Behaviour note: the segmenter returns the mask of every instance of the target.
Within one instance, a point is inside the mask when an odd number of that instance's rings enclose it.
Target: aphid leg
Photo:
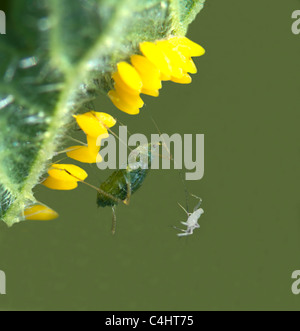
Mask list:
[[[188,236],[192,234],[193,233],[186,232],[184,233],[180,233],[176,235],[179,237]]]
[[[202,199],[193,194],[190,195],[194,197],[197,199],[199,199],[199,203],[195,206],[194,211],[194,212],[199,209],[202,203]]]
[[[128,178],[128,173],[126,173],[125,178],[127,186],[127,194],[126,198],[123,202],[127,205],[131,204],[130,203],[131,195],[131,185],[130,178]]]
[[[112,234],[114,235],[116,231],[117,222],[116,211],[116,206],[112,206]]]
[[[181,229],[175,226],[173,226],[173,228],[179,231],[186,233],[186,230]]]

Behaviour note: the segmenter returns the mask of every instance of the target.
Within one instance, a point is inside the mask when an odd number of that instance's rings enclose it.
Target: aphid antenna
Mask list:
[[[87,144],[82,142],[83,141],[81,141],[70,136],[68,136],[66,137],[73,141],[78,143],[84,146],[87,146]]]
[[[55,156],[61,155],[59,154],[63,154],[74,151],[75,150],[80,149],[78,148],[67,148],[69,149],[65,149],[59,152],[57,152],[56,151]]]
[[[183,172],[179,170],[179,173],[182,183],[184,187],[185,194],[186,206],[186,210],[190,211],[188,210],[190,210],[189,207],[189,196],[190,194],[187,187],[186,182],[184,178]]]
[[[77,148],[68,148],[63,150],[59,152],[57,152],[56,151],[55,156],[66,153],[79,149]],[[74,138],[70,136],[67,136],[68,139],[77,143],[78,143],[83,146],[88,146],[88,145],[80,140]]]
[[[189,212],[179,203],[178,204],[185,212],[189,217]]]
[[[122,203],[126,204],[125,202],[104,191],[89,183],[84,181],[79,180],[79,182],[80,182],[92,188],[98,192],[98,193],[102,194],[108,198],[118,203]]]
[[[98,192],[104,195],[108,198],[113,200],[114,201],[118,203],[122,203],[127,204],[126,201],[123,201],[102,190],[91,184],[82,180],[71,173],[67,170],[65,169],[59,169],[57,170],[64,171],[79,182],[80,182],[94,189]]]
[[[121,120],[116,119],[119,124],[121,124],[121,126],[125,126],[125,124],[120,121]],[[132,133],[128,130],[127,130],[130,135],[132,135]]]
[[[109,128],[107,126],[107,129],[113,136],[117,138],[120,143],[121,143],[126,147],[132,152],[134,150],[130,148],[124,141],[120,139],[120,137]]]
[[[69,159],[68,157],[65,157],[63,158],[51,163],[51,165],[53,165],[58,164],[63,161]]]
[[[50,207],[45,204],[37,200],[36,199],[35,203],[31,204],[32,205],[39,204],[49,208]]]
[[[185,192],[186,208],[186,210],[189,210],[189,194],[190,194],[187,188],[186,182],[184,178],[183,173],[182,171],[178,169],[179,174],[181,178],[184,188]],[[151,120],[156,128],[156,129],[160,135],[161,137],[162,135],[162,133],[159,128],[153,116],[151,111],[148,109],[147,109],[149,113]],[[164,141],[163,140],[164,145],[170,156],[170,160],[174,162],[175,166],[176,165],[176,161],[175,161],[173,156],[171,152]]]
[[[112,135],[118,139],[118,141],[128,148],[131,152],[133,150],[128,146],[127,145],[125,142],[120,139],[118,135],[111,130],[112,129],[108,127],[103,123],[102,122],[103,127],[104,125],[105,127]],[[94,114],[92,115],[96,117]],[[119,123],[121,123],[120,120]]]

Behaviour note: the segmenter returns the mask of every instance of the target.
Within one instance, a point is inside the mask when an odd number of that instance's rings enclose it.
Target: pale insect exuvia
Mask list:
[[[183,233],[180,233],[176,234],[180,237],[191,235],[192,235],[194,230],[198,228],[200,228],[200,226],[198,222],[202,214],[204,214],[204,210],[200,207],[202,203],[202,199],[192,194],[191,195],[196,198],[199,199],[199,203],[195,206],[193,213],[189,213],[183,206],[179,204],[179,205],[186,213],[188,217],[187,221],[186,222],[182,222],[180,223],[187,227],[185,230],[175,227],[174,228],[181,231]]]

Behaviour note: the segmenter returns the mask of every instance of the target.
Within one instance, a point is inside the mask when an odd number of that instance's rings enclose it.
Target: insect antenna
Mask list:
[[[184,187],[185,195],[186,205],[186,209],[187,211],[191,210],[189,208],[189,196],[190,194],[187,187],[186,182],[184,178],[183,173],[182,171],[178,170],[179,172],[180,177],[183,185]]]
[[[179,203],[177,204],[184,210],[187,215],[189,215],[189,212]]]
[[[178,169],[178,172],[180,176],[182,183],[184,187],[186,204],[186,210],[184,209],[185,211],[189,211],[189,196],[190,194],[187,188],[186,182],[184,178],[184,176],[182,170]],[[150,118],[162,138],[162,134],[150,110],[148,110]],[[164,144],[164,146],[170,156],[170,160],[174,162],[174,166],[175,165],[177,164],[170,150],[165,142],[163,138],[162,139]]]
[[[54,156],[59,156],[57,155],[64,154],[75,150],[78,148],[67,148],[61,151],[57,152],[56,152]],[[69,136],[67,136],[68,139],[73,141],[83,146],[87,146],[87,144],[82,142],[82,141],[79,140]]]
[[[109,128],[107,128],[108,131],[116,138],[117,138],[118,141],[128,148],[131,152],[133,151],[124,141],[120,139],[120,137]]]
[[[99,193],[114,201],[118,203],[123,203],[127,204],[125,202],[104,191],[89,183],[84,181],[79,181],[82,183],[94,189]]]
[[[125,124],[121,122],[121,121],[117,119],[117,121],[120,125],[121,123],[121,126],[125,126]],[[133,134],[128,130],[128,132],[131,136]]]

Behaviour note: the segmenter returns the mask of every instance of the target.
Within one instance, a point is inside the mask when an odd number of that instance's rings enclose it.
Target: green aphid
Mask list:
[[[152,162],[155,156],[155,152],[159,146],[159,143],[143,145],[138,147],[130,153],[129,164],[127,165],[126,169],[121,169],[116,171],[104,182],[100,185],[97,197],[97,206],[102,207],[111,206],[113,211],[113,223],[112,232],[115,233],[116,225],[116,207],[120,201],[128,205],[132,194],[136,192],[143,184],[146,177],[150,170]],[[135,160],[131,163],[130,160]]]

